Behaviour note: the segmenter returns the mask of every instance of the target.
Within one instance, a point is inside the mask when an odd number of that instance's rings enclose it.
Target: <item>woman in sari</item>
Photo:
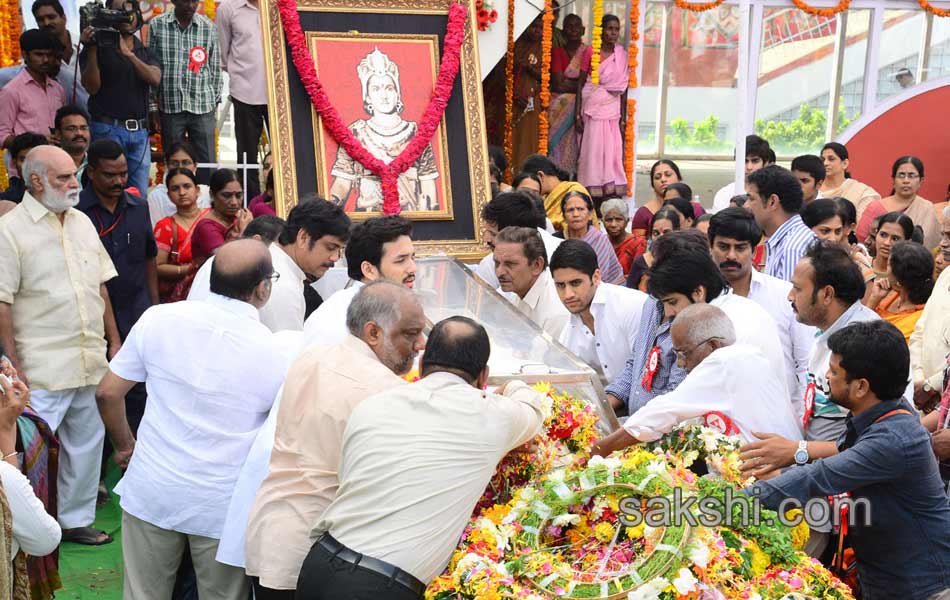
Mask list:
[[[902,156],[892,165],[893,193],[888,197],[870,202],[862,215],[857,228],[858,239],[864,239],[869,234],[872,219],[889,212],[899,212],[909,217],[915,225],[920,226],[923,231],[924,240],[923,245],[930,250],[934,249],[940,241],[941,231],[936,210],[931,202],[917,195],[924,177],[924,166],[921,160],[914,156]]]
[[[906,241],[894,244],[890,252],[890,257],[886,277],[876,280],[864,302],[868,307],[873,309],[884,319],[895,325],[908,341],[934,287],[934,259],[930,252],[919,243]]]
[[[541,186],[541,195],[544,199],[544,208],[547,216],[556,231],[562,231],[564,227],[564,218],[561,210],[562,200],[569,192],[576,191],[589,196],[586,188],[577,182],[569,181],[570,177],[549,158],[543,155],[534,154],[527,157],[522,166],[522,172],[536,174]],[[596,213],[592,213],[591,218],[595,227],[599,227]]]
[[[527,28],[515,45],[514,102],[513,109],[513,164],[520,164],[528,156],[538,151],[539,128],[538,111],[540,110],[541,46],[543,27],[540,14]]]
[[[900,242],[914,239],[915,232],[913,223],[907,216],[897,212],[891,212],[877,218],[875,222],[874,245],[874,255],[870,267],[862,272],[866,285],[865,301],[870,297],[874,289],[872,284],[879,280],[886,279],[888,271],[891,252],[893,246]],[[917,239],[913,241],[921,241]]]
[[[586,47],[582,40],[586,30],[579,16],[573,14],[565,16],[563,29],[566,40],[564,47],[557,47],[552,50],[551,65],[551,88],[552,92],[549,108],[549,156],[564,171],[572,173],[577,170],[578,146],[574,120],[576,95],[580,70],[580,59]]]
[[[628,190],[623,161],[623,135],[626,119],[626,100],[629,81],[628,56],[626,51],[617,44],[620,33],[620,23],[618,17],[607,14],[602,19],[602,44],[600,54],[599,83],[595,84],[591,81],[591,70],[593,47],[586,48],[581,59],[581,72],[578,81],[578,98],[575,117],[577,131],[582,134],[578,164],[578,181],[588,189],[598,205],[607,197],[624,196]]]
[[[215,250],[226,242],[241,236],[245,227],[252,219],[252,215],[243,205],[243,190],[235,172],[228,169],[219,169],[212,174],[210,181],[210,189],[212,200],[212,210],[203,218],[199,220],[192,234],[192,255],[195,261],[196,270],[213,254]]]
[[[827,176],[821,185],[821,195],[826,198],[843,197],[849,200],[855,205],[857,213],[857,222],[860,223],[864,211],[871,202],[880,199],[880,195],[871,187],[852,178],[847,170],[850,164],[848,151],[844,145],[834,142],[829,142],[822,148],[821,155]]]
[[[650,180],[654,196],[635,212],[631,225],[631,230],[634,235],[649,237],[652,220],[654,215],[663,205],[665,201],[665,193],[668,185],[682,181],[682,176],[676,163],[668,159],[661,159],[652,165],[650,173]]]
[[[159,293],[161,302],[174,302],[186,299],[197,268],[192,256],[192,236],[199,221],[210,212],[210,208],[201,209],[197,205],[198,184],[194,173],[186,169],[173,169],[165,176],[169,197],[176,207],[176,213],[159,221],[155,227],[154,234],[158,250],[156,259],[159,282]]]
[[[659,209],[653,216],[650,227],[650,246],[652,247],[653,242],[669,232],[681,230],[681,220],[680,213],[670,206],[666,206]],[[627,277],[626,285],[629,288],[647,292],[648,271],[653,266],[654,258],[651,251],[647,251],[635,260]]]
[[[623,270],[624,276],[628,275],[634,261],[647,250],[647,242],[644,237],[634,235],[626,230],[629,219],[629,209],[625,200],[615,198],[605,201],[602,207],[604,228],[612,245]]]
[[[579,239],[589,244],[594,250],[598,258],[598,265],[602,280],[608,283],[619,284],[623,282],[624,273],[612,245],[607,237],[599,228],[592,226],[590,217],[594,211],[593,202],[589,195],[581,191],[572,191],[562,198],[562,210],[565,220],[564,232],[556,235],[565,239]]]

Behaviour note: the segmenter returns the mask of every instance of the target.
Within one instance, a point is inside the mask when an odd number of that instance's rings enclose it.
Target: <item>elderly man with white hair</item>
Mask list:
[[[638,442],[655,441],[682,422],[697,418],[703,419],[706,425],[728,434],[739,434],[746,440],[755,440],[752,431],[778,431],[791,439],[801,439],[802,433],[782,380],[784,374],[775,371],[761,350],[752,345],[736,343],[736,334],[731,319],[718,307],[702,303],[691,305],[678,313],[671,328],[672,342],[678,365],[687,372],[687,376],[675,390],[656,398],[629,418],[620,429],[595,443],[593,453],[604,456]]]
[[[58,477],[58,518],[63,530],[63,540],[95,545],[111,542],[110,535],[90,528],[94,520],[104,434],[95,399],[96,386],[107,370],[107,360],[117,352],[121,344],[105,283],[118,275],[89,217],[73,207],[78,203],[80,190],[74,161],[64,150],[43,144],[29,151],[21,172],[28,189],[19,205],[0,219],[0,342],[24,383],[31,387],[31,404],[59,437],[61,449]]]

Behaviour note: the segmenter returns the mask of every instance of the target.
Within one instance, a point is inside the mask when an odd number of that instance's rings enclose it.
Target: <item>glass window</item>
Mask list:
[[[637,103],[637,136],[636,145],[638,154],[653,154],[657,152],[657,108],[659,96],[659,72],[662,49],[665,6],[649,1],[643,15],[643,50],[639,57],[642,68],[639,82],[639,99]]]
[[[929,48],[929,57],[923,75],[924,80],[931,80],[950,75],[950,19],[934,17],[932,24],[931,42]]]
[[[926,13],[919,10],[885,10],[883,29],[879,49],[877,101],[882,101],[916,84],[917,71],[920,57],[919,52],[926,25]]]
[[[665,152],[669,154],[730,155],[734,147],[740,17],[738,5],[725,5],[702,13],[685,12],[677,7],[671,7],[669,51],[664,74],[668,79],[665,143]]]
[[[865,108],[870,108],[870,102],[864,98],[864,75],[867,59],[867,42],[869,30],[871,23],[871,10],[849,10],[847,21],[847,36],[842,58],[843,63],[840,95],[838,105],[838,119],[835,134],[840,133],[853,121],[858,118]]]

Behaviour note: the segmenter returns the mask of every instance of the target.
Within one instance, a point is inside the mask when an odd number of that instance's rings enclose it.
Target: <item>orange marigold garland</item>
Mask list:
[[[640,17],[639,6],[639,0],[631,0],[630,21],[630,42],[628,50],[628,58],[629,79],[628,88],[632,89],[638,87],[638,81],[636,71],[638,66],[639,38],[639,21]],[[632,196],[635,146],[635,122],[636,100],[628,97],[625,131],[625,146],[626,152],[624,158],[625,172],[629,188]]]
[[[723,4],[725,0],[716,0],[711,2],[701,3],[694,3],[683,0],[673,0],[676,6],[683,10],[693,12],[703,12],[717,8]]]
[[[506,68],[505,119],[503,137],[503,144],[506,161],[508,166],[504,174],[505,181],[511,182],[512,176],[513,146],[513,113],[514,91],[514,22],[515,0],[508,0],[507,27],[507,47]]]
[[[204,0],[203,7],[205,16],[214,21],[216,12],[216,7],[215,0]]]
[[[813,7],[807,4],[802,0],[792,0],[793,4],[801,10],[814,16],[832,17],[848,9],[850,4],[851,0],[840,0],[839,4],[832,8],[822,9]]]
[[[552,8],[552,0],[545,0],[545,6],[542,20],[543,24],[543,32],[541,46],[542,55],[541,60],[540,103],[538,119],[539,124],[538,154],[548,155],[549,126],[548,115],[548,109],[550,102],[550,69],[552,46],[553,23],[554,17]]]
[[[944,9],[931,5],[928,0],[917,0],[922,9],[936,16],[941,17],[950,17],[950,10]]]
[[[17,65],[21,59],[21,54],[19,46],[19,37],[22,31],[22,20],[20,17],[20,10],[18,0],[7,0],[2,3],[3,7],[3,14],[8,15],[0,25],[0,67],[5,67]]]
[[[603,4],[603,0],[595,0],[593,7],[593,17],[594,25],[592,33],[591,75],[591,82],[595,85],[599,84],[600,53],[602,45],[602,22],[604,11]]]
[[[164,158],[156,164],[156,173],[155,178],[152,183],[152,186],[164,183]],[[156,151],[160,156],[164,157],[164,155],[161,133],[155,133]]]

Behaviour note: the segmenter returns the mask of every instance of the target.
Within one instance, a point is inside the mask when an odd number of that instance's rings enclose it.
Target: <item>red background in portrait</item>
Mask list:
[[[423,117],[433,91],[439,58],[437,40],[408,39],[404,40],[381,39],[375,40],[363,38],[335,39],[313,38],[311,47],[317,72],[330,100],[347,126],[356,120],[370,118],[363,108],[361,83],[356,70],[357,65],[376,47],[399,67],[399,87],[404,109],[401,115],[403,119],[419,123]],[[444,188],[447,166],[443,161],[442,142],[442,124],[431,141],[439,174],[436,184],[439,210],[444,210],[446,203]],[[323,155],[327,186],[332,182],[331,170],[335,161],[338,145],[322,125]],[[345,212],[353,212],[357,195],[355,186],[345,205]]]

